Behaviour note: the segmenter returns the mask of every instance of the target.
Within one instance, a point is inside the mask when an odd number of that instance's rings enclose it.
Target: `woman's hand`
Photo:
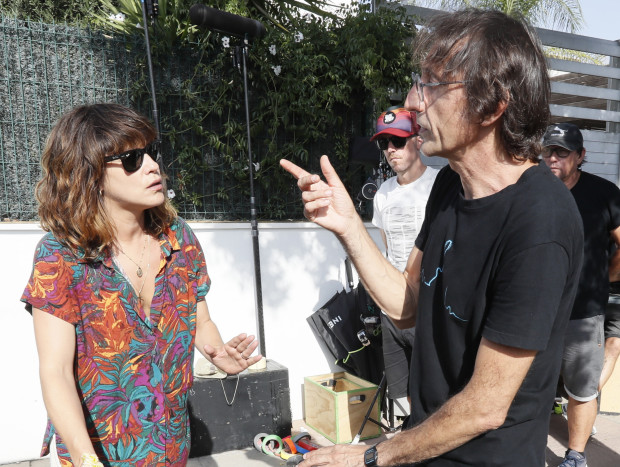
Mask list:
[[[258,346],[258,342],[253,335],[248,336],[244,333],[242,333],[232,339],[224,345],[215,347],[208,344],[204,345],[203,350],[215,366],[229,374],[235,374],[239,373],[255,363],[261,360],[262,356],[259,354],[255,356],[251,356]]]

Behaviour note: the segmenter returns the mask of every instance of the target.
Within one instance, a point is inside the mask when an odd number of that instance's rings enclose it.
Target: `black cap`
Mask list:
[[[550,146],[558,146],[573,151],[579,150],[583,148],[583,137],[581,132],[576,125],[569,123],[559,123],[557,124],[553,124],[548,127],[543,138],[543,146],[547,147]]]

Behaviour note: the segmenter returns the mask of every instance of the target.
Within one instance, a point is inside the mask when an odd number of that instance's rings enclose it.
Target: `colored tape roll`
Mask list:
[[[297,444],[295,444],[296,449],[299,454],[304,454],[309,452],[310,451],[302,447]]]
[[[303,461],[303,456],[299,455],[301,454],[297,454],[292,456],[287,460],[286,466],[296,466]]]
[[[300,443],[300,440],[308,440],[308,442],[311,438],[311,435],[309,433],[305,432],[301,432],[297,434],[291,437],[291,438],[295,444],[298,453],[303,454],[312,450],[314,449],[308,449]]]
[[[279,436],[275,435],[269,435],[262,439],[262,452],[275,457],[279,456],[282,450],[283,446],[283,441]],[[277,446],[273,447],[269,446],[273,442],[277,443]]]
[[[254,437],[253,444],[255,448],[256,449],[260,452],[262,452],[262,443],[264,438],[268,436],[268,434],[266,433],[259,433]]]
[[[302,438],[296,443],[299,447],[303,448],[309,451],[319,449],[319,446],[307,438]]]
[[[288,452],[283,449],[280,453],[280,457],[284,460],[287,460],[292,457],[296,455]]]
[[[311,439],[311,435],[309,433],[305,432],[301,432],[293,436],[291,436],[291,439],[296,443],[301,439],[306,438]]]
[[[288,446],[288,452],[292,454],[296,454],[297,453],[297,449],[295,444],[291,438],[290,434],[289,436],[282,438],[282,440],[284,444],[283,449],[286,450]]]

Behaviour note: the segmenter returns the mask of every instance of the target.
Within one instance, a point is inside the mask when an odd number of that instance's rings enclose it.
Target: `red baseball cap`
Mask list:
[[[401,107],[387,110],[382,113],[377,120],[376,129],[376,133],[372,136],[370,140],[373,141],[383,134],[404,137],[409,137],[417,134],[421,127],[417,124],[415,112],[409,111]]]

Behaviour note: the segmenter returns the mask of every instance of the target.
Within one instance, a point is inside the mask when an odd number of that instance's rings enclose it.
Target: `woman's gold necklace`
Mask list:
[[[143,289],[146,281],[147,280],[150,268],[150,261],[147,261],[147,265],[146,274],[138,291],[138,299],[142,305],[143,299],[141,295]]]
[[[139,263],[133,260],[130,256],[125,253],[120,245],[119,244],[119,248],[120,252],[124,255],[132,262],[137,266],[136,274],[139,279],[143,276],[143,271],[141,267],[141,266],[145,251],[147,247],[147,243],[150,243],[150,237],[148,234],[145,239],[143,249],[140,258]]]
[[[142,269],[140,265],[144,256],[145,251],[150,244],[150,235],[147,235],[147,239],[145,239],[145,243],[140,259],[140,263],[136,263],[133,259],[126,254],[119,245],[119,251],[122,253],[131,261],[137,266],[136,274],[138,278],[141,278],[144,274]],[[141,294],[148,276],[150,269],[150,259],[147,260],[146,274],[138,291],[138,298],[141,304],[143,301]],[[130,283],[133,282],[126,276]],[[124,272],[121,267],[121,272],[125,273]]]

